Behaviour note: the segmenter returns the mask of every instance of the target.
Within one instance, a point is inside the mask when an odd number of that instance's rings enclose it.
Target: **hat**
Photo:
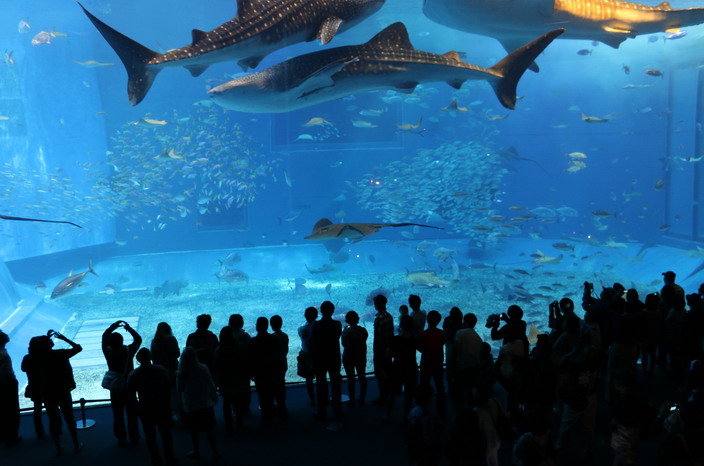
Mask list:
[[[677,275],[672,271],[667,271],[661,274],[666,277],[671,277],[673,278]]]

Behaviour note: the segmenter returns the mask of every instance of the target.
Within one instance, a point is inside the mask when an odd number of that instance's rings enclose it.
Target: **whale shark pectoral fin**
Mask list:
[[[191,73],[192,77],[197,77],[201,75],[208,67],[207,65],[191,65],[184,67]]]
[[[408,94],[412,93],[419,83],[417,82],[402,82],[404,83],[399,83],[395,85],[394,86],[396,91],[400,93],[404,93]]]
[[[247,71],[248,69],[253,68],[252,69],[257,67],[263,58],[264,57],[250,57],[239,60],[237,63],[243,69],[243,71]]]
[[[340,59],[332,61],[317,69],[310,74],[291,84],[290,89],[296,89],[299,94],[299,98],[304,97],[328,87],[335,86],[333,75],[340,71],[346,66],[360,59],[356,57],[345,57]]]
[[[201,40],[205,38],[206,34],[206,32],[198,29],[193,29],[192,32],[192,45],[194,45]]]
[[[609,34],[605,37],[599,39],[599,41],[613,48],[618,49],[622,42],[624,42],[627,38],[631,38],[636,37],[635,33],[629,30],[604,26],[602,29]]]
[[[320,39],[322,45],[328,44],[334,37],[343,21],[340,17],[330,16],[325,19],[320,26],[311,40]]]

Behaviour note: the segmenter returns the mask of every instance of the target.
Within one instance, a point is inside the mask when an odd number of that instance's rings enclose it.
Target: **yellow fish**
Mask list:
[[[397,127],[398,128],[402,130],[406,130],[415,129],[419,128],[422,123],[422,116],[416,124],[409,123],[403,124],[398,124]]]
[[[158,120],[146,118],[142,118],[142,121],[150,125],[159,126],[163,126],[167,124],[167,121],[163,120]]]
[[[446,107],[444,107],[440,108],[441,111],[460,112],[464,112],[468,111],[468,107],[462,107],[458,106],[456,99],[453,98],[452,102]]]
[[[302,125],[302,126],[306,127],[317,126],[329,125],[333,125],[333,123],[320,117],[314,117],[309,120],[309,121]]]
[[[111,66],[115,63],[104,63],[98,62],[94,60],[90,60],[83,62],[78,61],[73,59],[74,63],[75,63],[88,68],[92,68],[108,66]]]
[[[571,158],[572,159],[586,159],[587,157],[587,155],[581,152],[574,152],[566,154],[566,156]]]
[[[609,121],[609,119],[596,117],[594,116],[588,116],[582,112],[581,119],[587,123],[605,123]]]
[[[569,167],[565,169],[566,172],[571,173],[575,173],[582,170],[587,167],[586,163],[583,162],[578,160],[572,160],[570,163]]]
[[[185,159],[183,155],[176,154],[173,148],[169,150],[167,154],[169,158],[177,160],[181,159]]]
[[[506,119],[508,116],[508,114],[504,115],[491,115],[487,114],[487,119],[491,121],[497,121]]]
[[[0,121],[9,121],[10,119],[10,117],[4,116],[0,116]]]
[[[561,263],[563,258],[563,253],[556,257],[546,256],[541,250],[537,250],[533,263],[538,264],[557,264]]]

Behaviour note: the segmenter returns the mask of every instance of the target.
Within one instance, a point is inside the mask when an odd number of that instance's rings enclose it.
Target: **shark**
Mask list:
[[[56,285],[51,294],[51,299],[55,299],[66,295],[79,286],[87,274],[91,273],[97,276],[99,275],[93,270],[92,261],[89,261],[89,270],[74,275],[70,272],[68,276],[62,280]]]
[[[640,35],[668,31],[675,31],[682,27],[704,23],[704,8],[673,9],[667,0],[653,7],[630,2],[613,0],[423,0],[423,12],[431,20],[445,26],[458,30],[492,37],[498,40],[507,51],[513,50],[528,39],[557,27],[563,27],[567,30],[560,38],[598,41],[617,49],[624,40]],[[537,72],[537,66],[530,68]]]
[[[462,61],[457,51],[451,51],[442,55],[416,50],[410,42],[407,30],[403,23],[397,22],[385,28],[365,44],[339,47],[315,52],[295,57],[253,74],[243,76],[211,89],[208,94],[218,104],[228,109],[253,113],[278,113],[291,111],[361,92],[387,89],[409,94],[421,83],[443,81],[458,90],[466,80],[487,80],[491,85],[504,108],[515,109],[517,84],[526,69],[543,50],[565,30],[561,29],[553,30],[520,47],[490,68],[485,68]]]
[[[357,241],[374,233],[379,232],[382,227],[393,227],[416,226],[437,229],[444,229],[439,227],[414,223],[341,223],[333,224],[328,218],[322,218],[315,224],[311,234],[303,239],[329,240],[344,240]]]
[[[380,9],[386,0],[237,0],[237,16],[210,31],[192,29],[192,41],[188,45],[162,53],[151,50],[117,31],[100,20],[79,4],[89,19],[117,54],[128,72],[128,97],[132,106],[136,105],[144,99],[159,71],[165,67],[183,66],[196,78],[212,64],[225,61],[236,61],[245,70],[256,67],[265,56],[286,46],[305,41],[309,42],[319,39],[323,45],[329,43],[337,33],[343,32],[359,23]]]

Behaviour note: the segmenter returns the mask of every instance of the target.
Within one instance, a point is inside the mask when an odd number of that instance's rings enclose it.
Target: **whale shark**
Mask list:
[[[382,227],[392,227],[415,226],[437,229],[442,229],[444,228],[427,225],[414,223],[341,223],[333,224],[328,218],[322,218],[315,224],[311,234],[303,239],[329,240],[344,240],[357,241],[374,233],[379,232]]]
[[[494,66],[485,68],[463,62],[456,50],[440,55],[416,50],[411,44],[405,25],[398,21],[384,29],[365,44],[332,48],[295,57],[258,72],[235,79],[210,90],[209,95],[217,104],[230,109],[253,113],[279,113],[298,109],[361,92],[388,89],[410,94],[419,83],[443,81],[458,90],[466,80],[486,80],[491,84],[502,105],[510,109],[515,108],[517,83],[529,65],[564,29],[558,29],[545,34],[511,53]]]
[[[128,95],[131,105],[136,105],[144,99],[156,76],[162,68],[173,66],[183,66],[195,77],[200,75],[212,64],[225,61],[237,61],[244,71],[256,67],[265,56],[286,46],[301,42],[319,39],[323,45],[329,43],[338,32],[342,32],[357,24],[380,9],[386,0],[237,0],[237,16],[210,31],[192,29],[192,44],[160,54],[125,36],[101,21],[79,3],[86,15],[117,54],[123,63],[128,74]]]
[[[677,30],[682,27],[704,23],[704,8],[673,9],[666,0],[655,7],[616,0],[424,0],[423,12],[431,20],[445,26],[458,30],[493,37],[501,43],[506,51],[510,51],[531,38],[557,27],[567,29],[560,39],[578,39],[598,41],[617,49],[623,41],[638,35]]]

